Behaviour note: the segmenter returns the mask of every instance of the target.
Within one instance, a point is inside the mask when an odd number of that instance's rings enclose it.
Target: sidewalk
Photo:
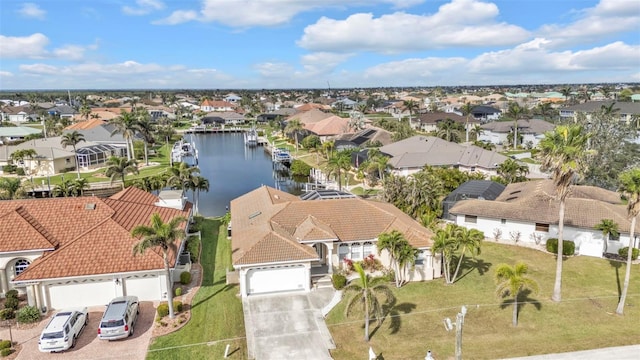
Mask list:
[[[605,348],[591,350],[572,352],[551,354],[523,357],[504,359],[505,360],[571,360],[575,359],[586,360],[592,359],[605,360],[635,360],[640,358],[640,345],[633,345],[631,346],[625,346]]]

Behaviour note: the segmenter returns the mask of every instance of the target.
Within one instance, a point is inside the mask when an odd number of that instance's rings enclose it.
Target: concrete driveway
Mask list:
[[[51,355],[61,359],[90,359],[94,360],[107,359],[134,359],[145,360],[148,346],[151,337],[153,323],[155,315],[155,309],[152,302],[140,302],[140,313],[134,328],[134,335],[126,339],[113,341],[106,341],[97,339],[97,329],[105,307],[90,307],[89,322],[78,339],[75,347],[65,352],[56,354],[42,353],[38,350],[38,339],[41,332],[48,322],[48,318],[43,320],[34,328],[22,330],[13,328],[12,333],[13,339],[23,346],[16,359],[21,360],[51,359]],[[0,331],[0,338],[9,339],[8,329],[4,328]]]
[[[331,359],[328,349],[335,349],[335,345],[327,328],[321,313],[321,309],[330,302],[334,292],[332,289],[321,289],[306,293],[295,293],[272,295],[249,296],[243,300],[243,305],[249,357],[253,357],[257,360],[286,359],[325,360]]]

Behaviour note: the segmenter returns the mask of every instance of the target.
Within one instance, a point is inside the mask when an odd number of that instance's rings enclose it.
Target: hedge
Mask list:
[[[568,240],[563,240],[563,256],[571,256],[575,254],[575,242]],[[558,238],[549,238],[546,243],[546,250],[551,253],[557,254],[558,250]]]
[[[158,305],[157,309],[157,313],[159,318],[163,318],[169,314],[168,302],[163,302]],[[182,302],[178,301],[173,301],[173,304],[174,312],[181,312],[183,308],[183,306]]]
[[[618,253],[619,255],[626,259],[628,258],[628,247],[624,247],[620,249],[619,248]],[[640,254],[640,249],[636,248],[633,248],[632,253],[632,260],[636,260]]]
[[[16,317],[19,323],[32,323],[36,322],[40,320],[40,313],[39,309],[33,306],[26,306],[17,311]]]

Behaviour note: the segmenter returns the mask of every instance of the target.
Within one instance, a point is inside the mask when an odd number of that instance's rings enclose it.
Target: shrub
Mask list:
[[[3,320],[7,320],[15,318],[15,310],[11,308],[7,308],[0,310],[0,319]]]
[[[625,259],[629,258],[628,257],[628,247],[623,247],[618,250],[618,254],[624,258]],[[632,260],[636,260],[640,254],[640,249],[636,248],[633,248],[632,251]]]
[[[180,274],[180,283],[184,285],[186,285],[190,283],[191,281],[191,273],[187,271],[185,271]]]
[[[303,161],[297,159],[292,161],[291,167],[291,171],[292,175],[303,176],[308,176],[310,172],[311,168],[312,167]]]
[[[23,323],[32,323],[36,322],[40,320],[40,313],[39,309],[33,306],[26,306],[18,310],[18,311],[16,315],[18,322]]]
[[[383,271],[383,275],[382,275],[379,277],[385,280],[383,281],[390,282],[394,282],[395,280],[395,271],[392,269],[386,269]]]
[[[375,258],[373,254],[369,254],[362,262],[362,266],[364,270],[367,270],[372,272],[374,271],[381,270],[383,267],[381,263],[378,259]]]
[[[13,353],[13,349],[9,348],[5,348],[5,349],[0,350],[0,356],[5,357],[11,355]]]
[[[20,167],[19,166],[16,170],[16,174],[19,176],[23,176],[25,175],[25,171],[24,168]]]
[[[5,349],[11,348],[12,345],[10,340],[3,340],[1,341],[0,342],[0,350]]]
[[[334,273],[332,276],[332,281],[333,285],[336,290],[340,290],[344,288],[346,285],[347,280],[345,276],[342,274],[338,273]]]
[[[5,309],[13,309],[14,311],[18,309],[19,303],[19,299],[12,297],[10,297],[5,299]]]
[[[159,318],[163,318],[169,314],[169,310],[167,302],[163,302],[158,305],[157,310],[157,314]],[[182,302],[178,301],[173,301],[173,304],[174,312],[181,312],[183,308],[183,306]]]
[[[3,171],[3,173],[7,174],[14,173],[16,172],[17,166],[13,165],[14,164],[10,164],[2,167]]]
[[[5,295],[6,298],[17,298],[18,296],[18,291],[14,289],[7,291]]]
[[[570,256],[574,255],[575,251],[575,243],[572,241],[567,240],[563,240],[563,255],[566,256]],[[546,250],[551,253],[557,254],[558,248],[558,239],[556,238],[551,238],[547,240],[546,245]]]
[[[175,289],[175,296],[181,296],[182,294],[182,289],[183,288],[179,287]]]

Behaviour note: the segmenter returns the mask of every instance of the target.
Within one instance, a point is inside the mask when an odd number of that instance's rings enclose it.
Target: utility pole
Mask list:
[[[455,356],[456,360],[462,360],[462,335],[464,320],[467,310],[466,306],[462,306],[461,312],[457,314],[456,319],[456,341]]]

